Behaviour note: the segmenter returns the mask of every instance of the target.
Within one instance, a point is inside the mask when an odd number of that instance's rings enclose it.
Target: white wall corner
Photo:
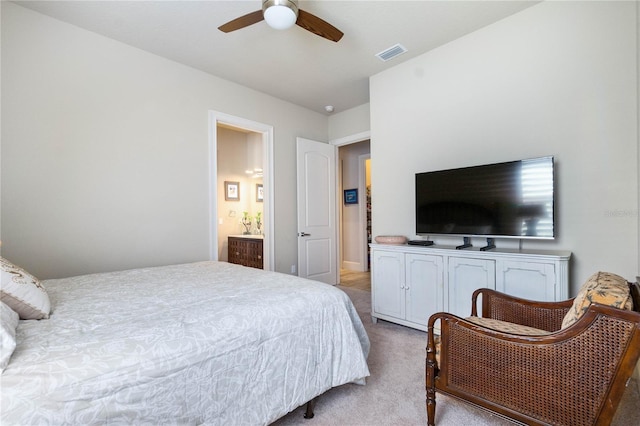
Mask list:
[[[359,134],[363,132],[369,131],[371,127],[370,122],[370,105],[367,103],[333,115],[328,118],[328,129],[329,141],[339,139],[350,135]]]

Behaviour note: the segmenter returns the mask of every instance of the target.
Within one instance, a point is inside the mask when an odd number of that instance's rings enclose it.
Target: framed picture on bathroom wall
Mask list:
[[[256,202],[263,202],[264,200],[264,193],[263,184],[256,184]]]
[[[238,201],[240,200],[239,193],[239,182],[227,181],[224,182],[225,188],[225,200],[228,201]]]

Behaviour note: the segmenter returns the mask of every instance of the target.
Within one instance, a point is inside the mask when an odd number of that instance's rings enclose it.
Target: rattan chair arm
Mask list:
[[[472,296],[472,316],[478,316],[478,298],[482,295],[482,308],[481,306],[482,317],[491,318],[550,331],[554,331],[559,330],[564,317],[572,305],[573,299],[555,302],[535,301],[521,298],[505,294],[491,289],[482,288],[475,291]]]
[[[435,323],[439,321],[443,318],[448,318],[450,317],[462,319],[452,314],[445,312],[439,312],[431,315],[428,321],[427,328],[427,359],[429,358],[429,354],[432,353],[434,357],[432,358],[435,362],[435,333]]]
[[[640,313],[595,303],[590,306],[585,314],[573,325],[562,330],[555,331],[542,335],[529,335],[509,333],[488,328],[452,314],[443,312],[434,314],[429,318],[429,342],[432,338],[431,333],[436,321],[449,321],[455,323],[455,325],[467,329],[471,332],[479,335],[520,344],[549,344],[560,343],[569,340],[579,334],[592,331],[590,331],[598,317],[607,316],[615,319],[619,321],[634,323],[636,327],[640,328]],[[448,328],[441,324],[441,341],[447,340],[446,329]]]

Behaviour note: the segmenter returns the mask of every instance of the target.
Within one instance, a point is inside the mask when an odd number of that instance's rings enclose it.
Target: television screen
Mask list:
[[[415,177],[416,211],[416,234],[421,235],[443,234],[469,236],[553,239],[555,235],[554,222],[554,164],[553,157],[538,158],[454,169],[417,173]]]

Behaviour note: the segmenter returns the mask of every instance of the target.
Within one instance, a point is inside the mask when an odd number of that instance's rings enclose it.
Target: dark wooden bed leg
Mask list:
[[[306,410],[304,416],[305,419],[312,419],[314,416],[314,410],[315,404],[318,398],[319,397],[316,397],[309,401],[306,405]]]

